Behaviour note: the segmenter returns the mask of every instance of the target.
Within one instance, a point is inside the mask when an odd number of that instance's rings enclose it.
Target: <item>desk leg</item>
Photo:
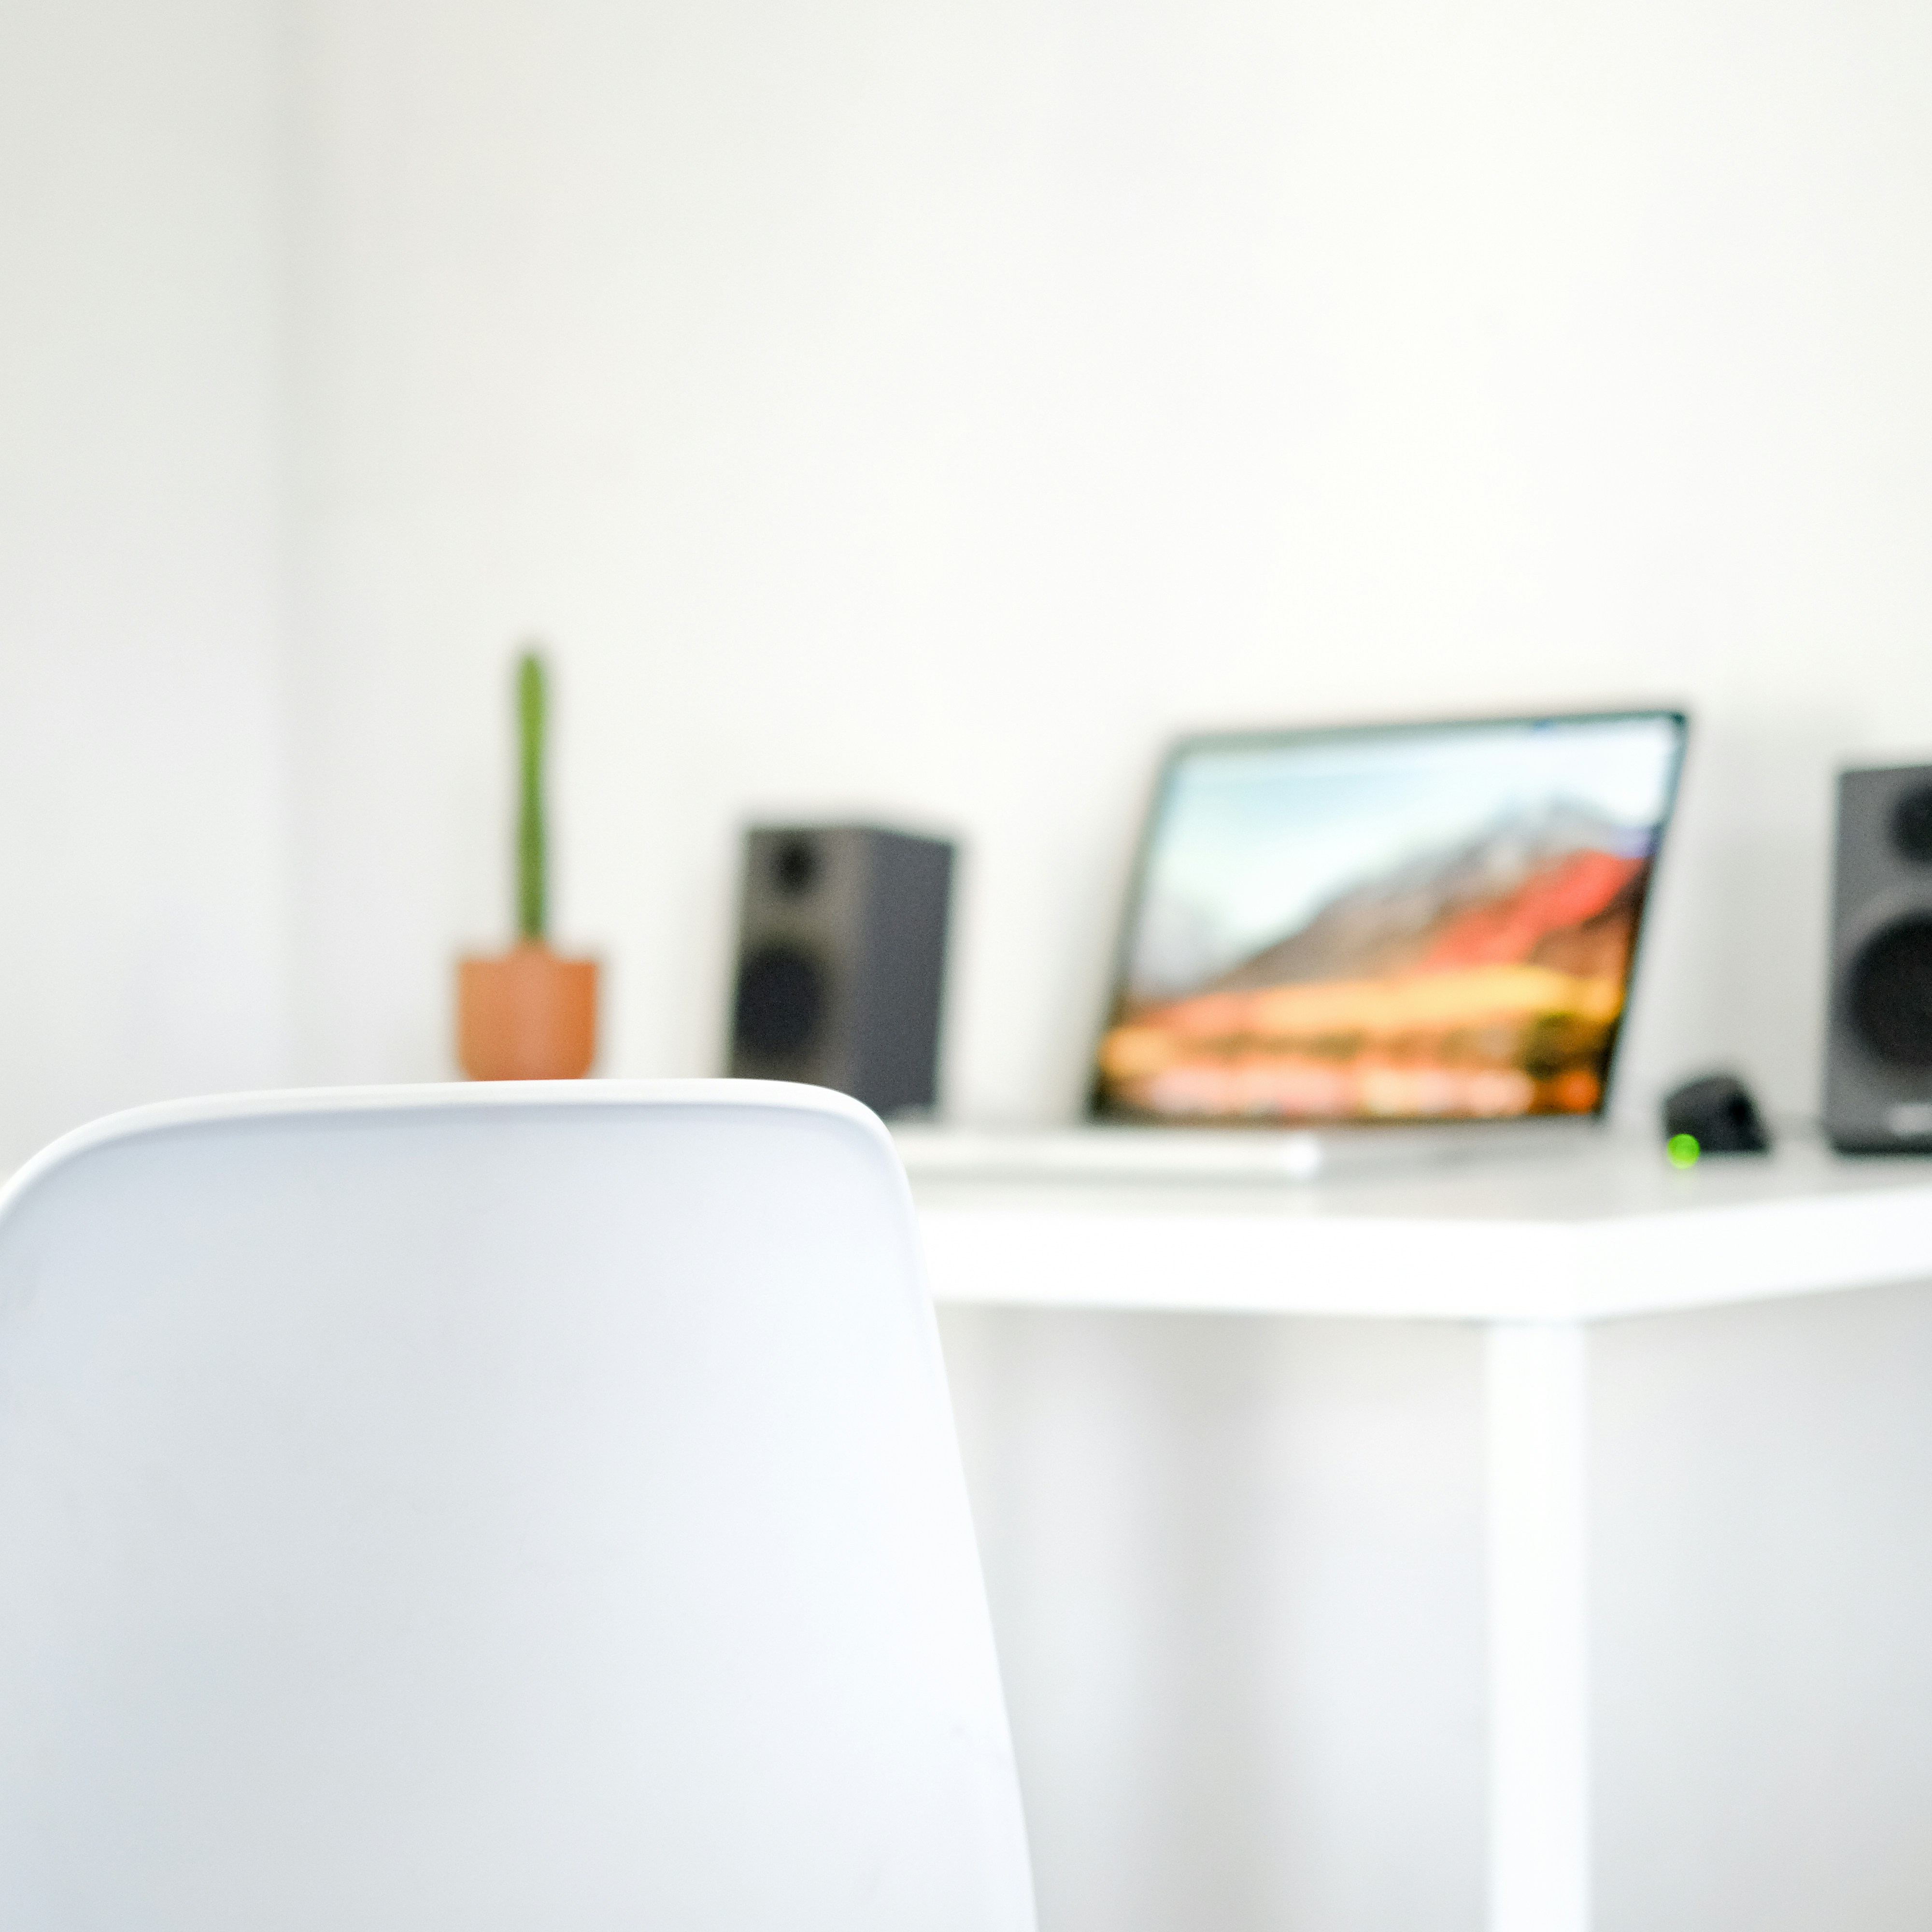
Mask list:
[[[1588,1676],[1586,1582],[1586,1330],[1580,1323],[1496,1323],[1487,1331],[1486,1376],[1490,1712],[1489,1932],[1588,1932],[1590,1916]]]

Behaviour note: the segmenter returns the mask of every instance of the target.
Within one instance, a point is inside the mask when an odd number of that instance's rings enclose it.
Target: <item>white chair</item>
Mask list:
[[[904,1179],[875,1119],[822,1090],[748,1082],[344,1090],[152,1107],[82,1129],[38,1156],[0,1198],[0,1922],[11,1932],[1028,1932],[1034,1908],[1012,1758],[936,1336]]]

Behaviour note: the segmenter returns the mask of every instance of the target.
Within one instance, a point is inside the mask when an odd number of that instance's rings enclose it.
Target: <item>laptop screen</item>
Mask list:
[[[1660,711],[1202,737],[1182,742],[1167,760],[1151,809],[1126,919],[1112,1006],[1097,1054],[1092,1110],[1108,1118],[1213,1122],[1432,1120],[1601,1112],[1652,870],[1673,800],[1687,728],[1681,713]]]

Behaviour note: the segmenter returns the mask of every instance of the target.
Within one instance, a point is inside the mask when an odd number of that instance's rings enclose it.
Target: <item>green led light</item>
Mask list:
[[[1694,1165],[1700,1158],[1701,1150],[1700,1143],[1695,1136],[1688,1133],[1680,1133],[1670,1137],[1666,1145],[1666,1157],[1672,1166],[1679,1168],[1687,1168]]]

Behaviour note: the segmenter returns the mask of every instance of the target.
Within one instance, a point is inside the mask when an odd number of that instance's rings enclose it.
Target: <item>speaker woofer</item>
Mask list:
[[[743,1046],[760,1056],[785,1060],[801,1054],[812,1047],[827,1006],[823,968],[808,953],[794,945],[774,942],[750,952],[741,964],[735,1004],[735,1038]]]
[[[1904,916],[1884,927],[1863,946],[1852,966],[1846,988],[1851,1019],[1861,1040],[1880,1060],[1895,1066],[1916,1070],[1932,1068],[1932,912]]]

